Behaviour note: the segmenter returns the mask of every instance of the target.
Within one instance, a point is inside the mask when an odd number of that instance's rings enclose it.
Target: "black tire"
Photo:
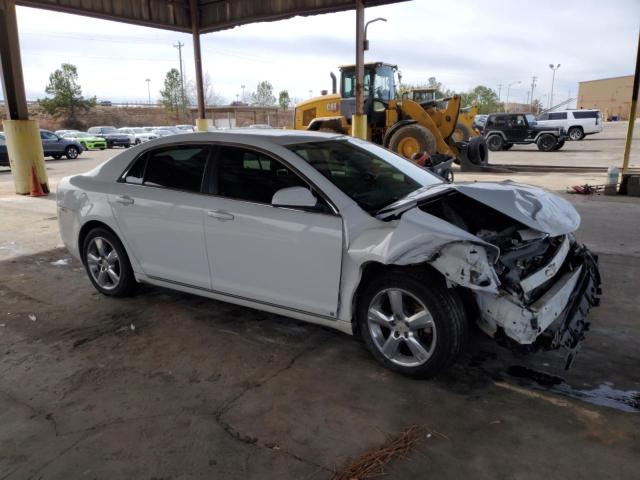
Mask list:
[[[515,144],[511,143],[506,143],[504,144],[502,149],[505,150],[510,150],[513,146]]]
[[[82,260],[90,280],[96,289],[101,293],[108,296],[117,297],[123,297],[131,295],[135,292],[137,284],[127,253],[117,236],[109,230],[100,226],[91,230],[85,238],[82,247]],[[118,267],[116,272],[119,277],[118,284],[110,288],[100,285],[92,272],[92,266],[102,267],[88,257],[95,239],[103,239],[116,251],[118,262]]]
[[[583,129],[581,128],[583,127],[576,126],[569,128],[569,129],[567,133],[568,138],[573,141],[579,141],[583,139],[584,139],[585,135]]]
[[[467,339],[468,329],[465,312],[461,300],[455,291],[447,288],[442,280],[426,273],[418,273],[414,270],[403,270],[382,274],[365,285],[359,297],[356,312],[359,331],[367,347],[377,361],[391,370],[410,377],[419,378],[431,378],[442,372],[452,365],[462,352]],[[401,355],[403,348],[412,355],[406,335],[397,337],[390,329],[386,338],[381,327],[378,334],[372,332],[376,322],[369,322],[369,307],[379,298],[384,298],[385,290],[398,289],[408,294],[405,298],[416,299],[424,305],[433,320],[436,335],[431,334],[430,354],[425,361],[417,365],[409,366],[402,365],[387,357],[378,345],[393,336],[398,345],[397,352]],[[429,335],[429,332],[422,331],[410,338],[418,338],[420,342],[425,341],[423,335]],[[400,321],[395,324],[405,324]]]
[[[452,135],[454,141],[459,142],[468,142],[471,135],[471,131],[465,124],[461,123],[457,123],[453,134]]]
[[[68,159],[72,160],[77,158],[78,157],[80,152],[79,152],[78,148],[72,145],[69,145],[65,150],[65,155]]]
[[[400,127],[391,137],[389,143],[389,149],[407,158],[411,158],[414,153],[421,152],[426,152],[430,155],[436,154],[437,146],[435,138],[431,131],[421,125],[415,124],[410,124]]]
[[[453,183],[454,181],[454,173],[452,169],[446,169],[442,174],[441,176],[449,183]]]
[[[138,138],[136,138],[135,143],[135,145],[139,145],[141,142],[142,141]]]
[[[488,148],[487,143],[483,136],[474,136],[476,137],[471,137],[468,143],[466,156],[471,163],[475,165],[484,166],[488,164]]]
[[[542,134],[536,142],[537,146],[540,151],[549,152],[554,150],[558,143],[558,139],[554,135],[550,134]]]
[[[489,149],[489,150],[494,151],[498,151],[502,150],[505,142],[501,135],[497,134],[492,134],[487,138],[486,142]]]
[[[563,140],[558,141],[557,143],[553,150],[555,151],[559,150],[564,146],[565,142],[564,138]]]
[[[51,157],[57,160],[62,158],[62,155],[60,154],[55,154],[50,156],[53,156]]]

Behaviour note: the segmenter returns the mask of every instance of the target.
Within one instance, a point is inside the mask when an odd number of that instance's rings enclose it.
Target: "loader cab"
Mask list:
[[[369,119],[368,123],[373,127],[383,127],[385,123],[385,115],[389,102],[396,98],[395,72],[397,71],[397,66],[380,62],[364,64],[364,110]],[[341,97],[341,113],[349,122],[355,111],[356,83],[356,69],[354,65],[340,67],[341,73],[340,93]]]

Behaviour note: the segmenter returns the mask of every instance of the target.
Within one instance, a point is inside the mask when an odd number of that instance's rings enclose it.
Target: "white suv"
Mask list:
[[[580,110],[568,110],[556,112],[545,112],[537,117],[538,126],[551,127],[563,127],[567,133],[570,140],[581,140],[587,135],[599,133],[603,130],[600,110],[590,110],[582,109]]]

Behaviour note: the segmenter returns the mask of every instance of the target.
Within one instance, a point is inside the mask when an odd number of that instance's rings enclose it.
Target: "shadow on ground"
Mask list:
[[[479,478],[632,478],[640,467],[638,399],[638,310],[635,301],[640,258],[601,255],[606,290],[602,306],[592,314],[593,328],[573,370],[562,371],[562,357],[553,352],[518,359],[475,331],[468,352],[450,372],[433,381],[413,381],[388,372],[374,362],[361,343],[348,336],[324,328],[236,306],[144,285],[132,299],[110,299],[95,293],[79,264],[60,249],[0,263],[0,478],[164,478],[284,479],[329,478],[349,460],[410,425],[421,425],[427,433],[407,457],[393,460],[388,467],[389,478]]]

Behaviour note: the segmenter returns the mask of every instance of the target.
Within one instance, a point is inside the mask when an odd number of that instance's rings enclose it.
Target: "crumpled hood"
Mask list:
[[[567,201],[552,193],[537,187],[512,182],[492,183],[479,182],[456,185],[455,189],[461,193],[477,201],[485,204],[516,220],[533,229],[555,236],[574,232],[580,226],[580,216],[573,206]]]
[[[580,216],[573,206],[569,202],[558,196],[541,188],[508,181],[503,182],[473,182],[450,184],[440,184],[424,188],[386,208],[378,217],[382,219],[399,214],[417,205],[422,200],[447,191],[455,190],[508,216],[532,229],[536,230],[555,236],[574,232],[580,226]]]

